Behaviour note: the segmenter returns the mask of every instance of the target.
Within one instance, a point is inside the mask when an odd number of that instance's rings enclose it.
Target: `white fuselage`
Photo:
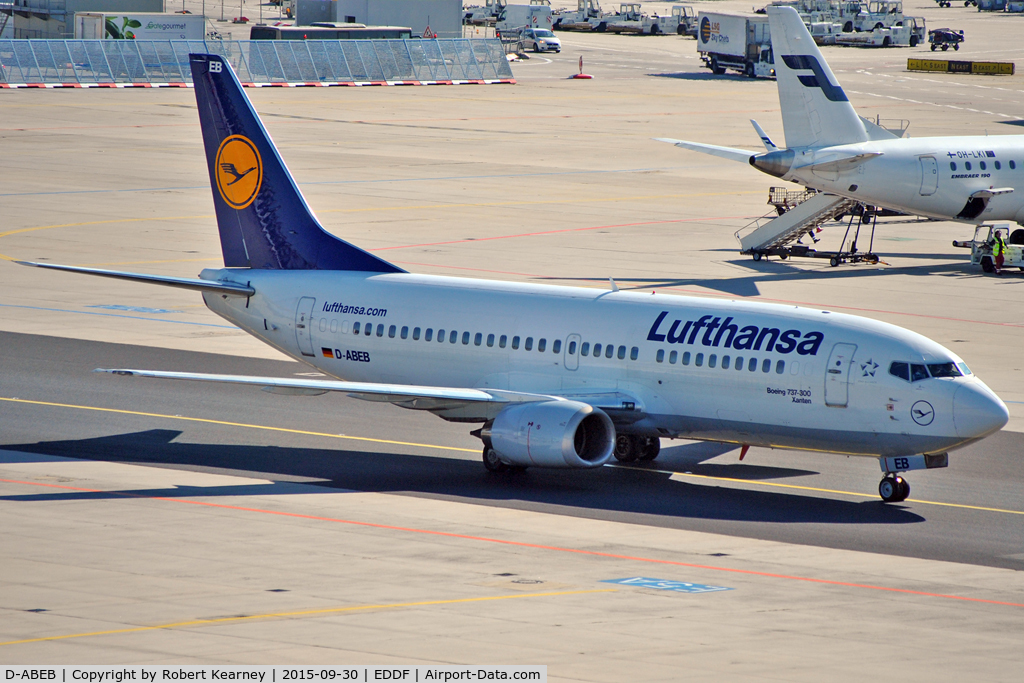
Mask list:
[[[875,205],[938,219],[977,223],[995,221],[1024,222],[1024,136],[964,136],[882,140],[813,149],[796,149],[792,168],[782,177],[821,190],[849,197],[869,205]],[[841,164],[834,170],[807,169],[802,166],[863,153],[881,153],[855,167],[843,169]],[[972,195],[981,190],[1020,188],[991,197],[983,205],[975,205],[979,212],[976,216],[968,205]]]
[[[573,397],[615,396],[609,412],[620,432],[879,456],[945,452],[986,435],[1005,424],[1005,405],[974,375],[908,381],[889,374],[890,363],[961,363],[955,354],[927,338],[891,325],[847,315],[779,305],[417,275],[346,272],[231,270],[204,270],[203,278],[248,283],[257,291],[250,299],[204,294],[209,308],[283,352],[339,379],[379,383],[498,389]]]

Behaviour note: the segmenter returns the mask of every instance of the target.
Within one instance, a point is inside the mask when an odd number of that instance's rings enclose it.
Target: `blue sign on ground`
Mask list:
[[[641,577],[634,577],[622,579],[606,580],[601,582],[611,583],[678,592],[687,593],[702,593],[734,590],[729,587],[713,586],[683,582]]]

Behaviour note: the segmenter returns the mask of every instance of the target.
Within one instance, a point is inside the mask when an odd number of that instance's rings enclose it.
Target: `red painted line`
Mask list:
[[[1024,608],[1024,603],[1017,603],[891,587],[741,569],[619,554],[573,548],[569,548],[448,532],[390,525],[274,510],[236,506],[187,499],[161,497],[62,485],[4,479],[0,479],[4,483],[92,493],[102,493],[128,498],[146,499],[204,507],[342,524],[370,528],[459,539],[487,543],[588,556],[722,572],[827,585],[862,589],[985,604],[999,605]]]
[[[627,227],[692,222],[749,218],[745,216],[723,216],[723,217],[659,220],[661,221],[650,221],[622,224],[604,225],[579,228],[573,228],[486,237],[407,245],[403,245],[370,249],[371,252],[390,250],[465,243],[476,243],[488,241],[555,234]]]

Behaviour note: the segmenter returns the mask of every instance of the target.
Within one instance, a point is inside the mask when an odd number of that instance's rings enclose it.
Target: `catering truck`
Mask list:
[[[76,39],[127,39],[150,40],[186,40],[203,41],[205,36],[205,16],[171,13],[105,12],[76,12],[74,34]]]
[[[697,49],[705,66],[715,74],[722,75],[729,68],[753,78],[775,78],[775,72],[769,25],[767,16],[746,16],[713,12],[700,12],[697,23]]]

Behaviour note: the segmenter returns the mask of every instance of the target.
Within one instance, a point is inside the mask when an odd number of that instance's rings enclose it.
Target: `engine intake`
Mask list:
[[[559,468],[593,468],[606,464],[612,456],[615,439],[615,428],[607,414],[587,404],[574,401],[548,401],[512,405],[498,414],[489,429],[483,430],[481,434],[498,454],[501,460],[511,465]]]

